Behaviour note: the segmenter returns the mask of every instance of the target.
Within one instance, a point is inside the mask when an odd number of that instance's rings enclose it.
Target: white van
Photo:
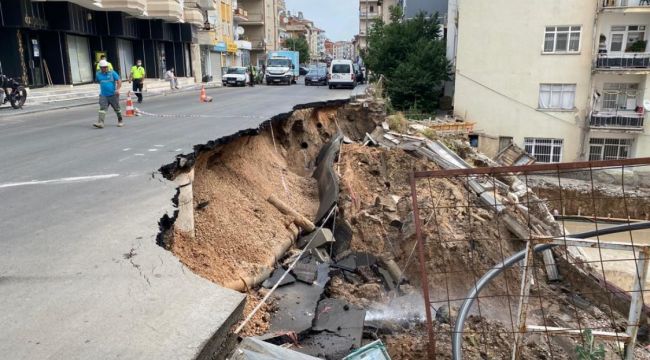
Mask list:
[[[357,83],[352,60],[346,60],[342,59],[340,60],[332,60],[329,70],[328,78],[329,88],[331,89],[335,87],[347,87],[354,88]]]

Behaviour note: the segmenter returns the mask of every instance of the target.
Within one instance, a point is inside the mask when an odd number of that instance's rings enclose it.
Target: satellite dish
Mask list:
[[[643,104],[643,106],[646,111],[650,111],[650,100],[646,99],[644,99]]]
[[[244,27],[238,26],[236,31],[238,35],[243,35],[245,31],[245,29],[243,28]]]

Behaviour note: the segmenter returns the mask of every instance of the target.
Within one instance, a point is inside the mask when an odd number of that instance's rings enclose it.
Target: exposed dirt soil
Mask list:
[[[196,233],[195,239],[176,235],[170,248],[188,267],[198,274],[221,285],[228,286],[257,275],[272,267],[298,234],[298,230],[289,217],[282,214],[266,200],[272,194],[309,219],[313,219],[319,206],[317,182],[311,176],[316,156],[323,145],[341,128],[347,135],[357,139],[375,124],[368,117],[368,112],[352,106],[297,110],[286,120],[273,122],[273,127],[268,122],[256,136],[242,136],[229,143],[198,154],[194,168],[195,174],[193,186],[195,212],[194,216]]]

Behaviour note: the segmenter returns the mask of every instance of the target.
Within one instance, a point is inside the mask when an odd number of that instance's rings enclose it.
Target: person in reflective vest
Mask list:
[[[138,103],[142,103],[143,99],[143,95],[142,94],[144,78],[146,77],[145,69],[142,66],[142,61],[138,59],[135,64],[131,69],[129,76],[129,81],[133,82],[132,90],[137,95]]]

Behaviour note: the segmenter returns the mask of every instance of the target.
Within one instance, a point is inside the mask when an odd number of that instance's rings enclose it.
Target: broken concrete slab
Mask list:
[[[311,335],[300,344],[303,346],[299,351],[304,353],[329,359],[340,359],[361,346],[365,314],[365,310],[338,299],[331,299],[327,298],[319,302],[316,316],[312,330],[319,333]]]
[[[333,243],[335,240],[333,234],[331,230],[327,228],[320,228],[312,232],[307,234],[300,237],[296,242],[296,246],[301,249],[305,247],[309,244],[308,249],[312,249],[320,247],[329,243]]]
[[[308,284],[312,284],[316,279],[317,270],[318,262],[310,256],[309,257],[301,259],[296,264],[292,271],[297,280]]]
[[[479,199],[483,205],[498,213],[500,213],[506,209],[506,207],[499,201],[494,197],[494,195],[488,192],[484,192],[480,194]]]
[[[291,285],[277,288],[275,292],[278,310],[272,314],[271,319],[270,331],[274,332],[281,331],[294,331],[297,335],[307,331],[312,327],[312,323],[315,316],[318,302],[324,290],[323,287],[297,282]]]
[[[298,352],[265,342],[256,338],[249,337],[243,339],[230,358],[232,360],[313,360],[319,360],[317,358]]]
[[[285,271],[282,267],[278,267],[280,268],[275,269],[271,276],[262,283],[262,287],[267,288],[272,288],[281,278]],[[295,277],[289,273],[283,279],[278,286],[282,286],[290,284],[296,281]]]

